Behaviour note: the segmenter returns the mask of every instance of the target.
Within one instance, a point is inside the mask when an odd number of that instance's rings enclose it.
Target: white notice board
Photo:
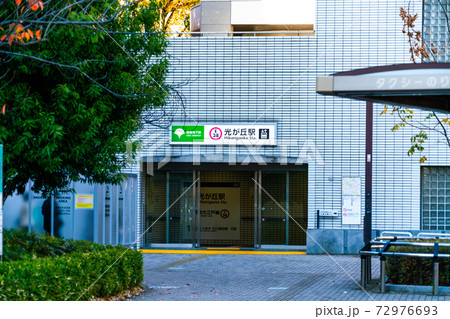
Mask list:
[[[342,179],[342,224],[351,225],[361,225],[361,178],[357,177],[347,177]]]

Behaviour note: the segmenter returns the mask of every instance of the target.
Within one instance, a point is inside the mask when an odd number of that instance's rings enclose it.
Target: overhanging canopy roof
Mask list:
[[[345,97],[353,99],[377,102],[393,105],[410,106],[416,106],[444,111],[450,111],[450,63],[424,63],[420,64],[404,64],[367,68],[338,73],[323,77],[317,77],[317,85],[316,90],[319,94]]]

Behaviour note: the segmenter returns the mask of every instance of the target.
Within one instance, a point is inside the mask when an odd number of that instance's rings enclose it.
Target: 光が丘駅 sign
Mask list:
[[[210,124],[200,125],[173,124],[171,128],[170,144],[175,145],[190,145],[194,144],[207,145],[251,145],[274,146],[276,145],[276,124],[265,124]]]

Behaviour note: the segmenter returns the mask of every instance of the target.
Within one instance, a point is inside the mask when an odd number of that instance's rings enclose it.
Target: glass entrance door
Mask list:
[[[256,209],[257,229],[257,235],[255,241],[255,247],[259,248],[266,245],[285,245],[306,246],[307,214],[307,170],[299,170],[297,171],[259,171],[257,175],[257,188],[256,193],[257,199],[255,205]]]
[[[166,216],[166,227],[167,243],[192,243],[194,232],[193,226],[194,220],[194,194],[192,185],[193,183],[193,177],[192,172],[170,172],[168,174],[167,193],[170,195],[167,197],[168,201],[166,205],[169,209]]]
[[[285,235],[288,234],[289,217],[287,213],[288,191],[286,186],[287,174],[286,172],[262,172],[262,186],[264,190],[261,195],[262,196],[261,205],[261,245],[288,245],[288,237]]]
[[[198,217],[200,246],[225,247],[254,247],[254,234],[255,230],[254,223],[254,193],[255,185],[253,181],[254,172],[250,171],[202,171],[199,175],[201,180],[197,204],[200,208]]]
[[[143,245],[148,247],[157,244],[190,244],[196,247],[252,247],[259,248],[266,245],[306,245],[307,211],[307,170],[299,171],[183,171],[157,172],[151,176],[146,177],[144,217],[144,227],[146,231]]]

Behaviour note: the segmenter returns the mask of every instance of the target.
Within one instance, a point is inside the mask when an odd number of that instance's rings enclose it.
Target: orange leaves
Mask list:
[[[31,37],[30,36],[28,32],[23,32],[22,35],[22,39],[30,40]]]
[[[29,6],[32,11],[36,11],[40,8],[39,7],[38,1],[32,0],[27,1],[29,2]]]
[[[28,4],[29,8],[33,11],[37,11],[40,7],[42,11],[44,10],[44,6],[43,1],[37,0],[28,0]],[[15,2],[18,7],[22,4],[22,0],[15,0]],[[21,11],[22,13],[25,7],[22,7]]]
[[[412,14],[407,10],[401,7],[399,16],[400,16],[403,22],[403,29],[402,31],[407,37],[410,48],[409,50],[410,54],[410,60],[415,63],[417,58],[421,60],[434,60],[436,63],[436,56],[439,57],[444,51],[444,47],[436,48],[434,43],[430,42],[428,45],[424,40],[422,35],[422,31],[415,29],[416,25],[415,24],[419,14]],[[426,29],[424,31],[431,35],[430,30]]]
[[[0,32],[0,42],[7,41],[10,46],[15,42],[24,44],[25,42],[30,41],[36,38],[39,42],[42,38],[41,32],[40,30],[34,31],[30,30],[31,25],[29,26],[25,25],[24,27],[20,22],[14,22],[9,25],[9,30],[2,35]],[[29,0],[25,1],[19,0],[14,0],[15,4],[16,4],[21,15],[37,15],[39,8],[43,11],[44,9],[44,4],[43,0]],[[2,28],[0,31],[4,31]]]
[[[43,3],[42,1],[32,0],[28,0],[29,6],[32,11],[37,11],[40,7],[42,11],[44,8]]]
[[[22,43],[24,43],[31,40],[36,36],[36,40],[41,40],[42,36],[41,37],[41,32],[40,30],[36,30],[34,34],[33,31],[29,29],[24,29],[24,27],[21,23],[16,24],[12,23],[9,27],[10,34],[9,35],[5,34],[0,38],[0,42],[2,42],[7,39],[10,46],[14,41]]]
[[[0,42],[8,41],[8,44],[11,46],[14,42],[19,43],[24,43],[27,41],[33,40],[35,37],[39,42],[42,38],[40,29],[34,32],[28,28],[30,26],[24,26],[20,23],[16,22],[9,25],[9,31],[4,34],[0,36]],[[29,0],[25,1],[19,0],[15,0],[15,4],[19,7],[20,14],[30,14],[30,10],[35,12],[40,8],[43,12],[44,8],[44,4],[42,0]],[[32,13],[34,15],[38,13]],[[0,31],[4,31],[2,28]]]
[[[5,115],[6,111],[6,105],[7,104],[3,105],[2,110],[2,114]]]

